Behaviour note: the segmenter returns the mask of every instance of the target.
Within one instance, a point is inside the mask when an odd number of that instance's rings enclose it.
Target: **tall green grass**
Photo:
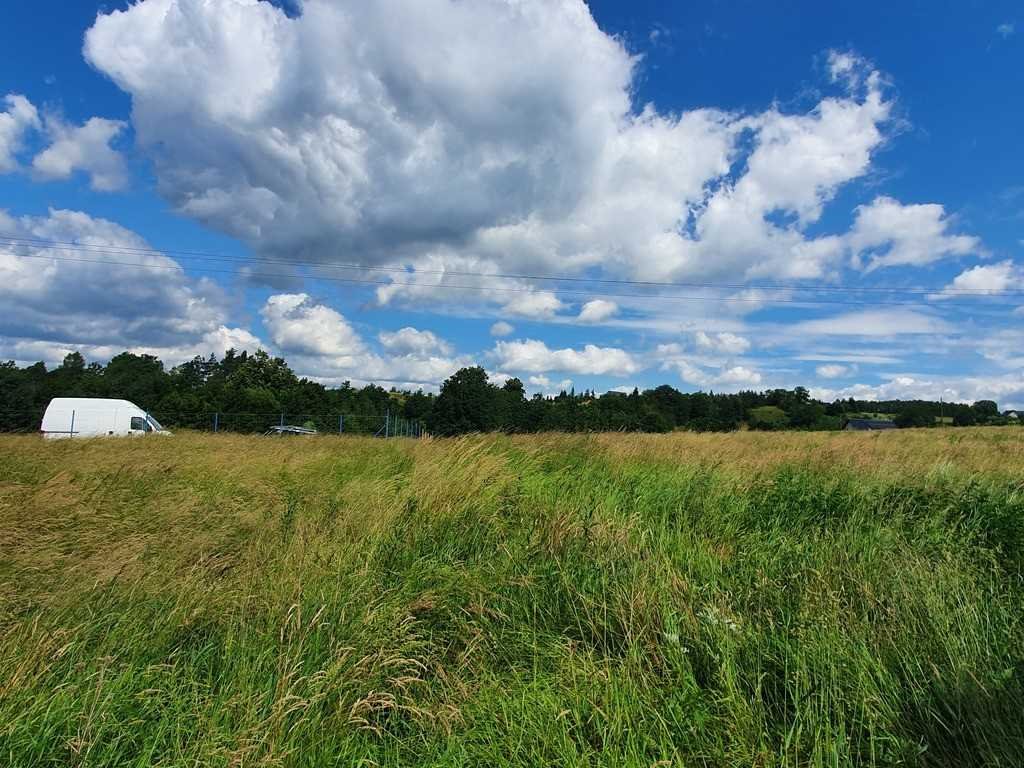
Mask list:
[[[672,437],[491,437],[422,442],[332,438],[309,441],[182,435],[169,440],[49,443],[18,437],[0,443],[0,764],[14,766],[537,766],[1020,766],[1024,758],[1024,486],[1012,466],[970,471],[960,442],[906,470],[889,465],[870,472],[839,459],[868,443],[853,435],[831,444],[836,461],[751,458],[753,437],[721,435],[705,445],[757,460],[724,462]],[[973,450],[1005,455],[1007,446],[975,430]]]

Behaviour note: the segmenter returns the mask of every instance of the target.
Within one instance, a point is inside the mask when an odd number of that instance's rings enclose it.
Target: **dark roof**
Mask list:
[[[896,429],[896,425],[893,421],[883,420],[859,419],[850,419],[847,423],[847,428],[855,430],[875,430]]]

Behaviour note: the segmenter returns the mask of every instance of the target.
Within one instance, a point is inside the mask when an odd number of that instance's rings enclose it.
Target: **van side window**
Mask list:
[[[131,417],[130,428],[133,431],[144,431],[146,427],[145,420],[143,417],[136,417]]]

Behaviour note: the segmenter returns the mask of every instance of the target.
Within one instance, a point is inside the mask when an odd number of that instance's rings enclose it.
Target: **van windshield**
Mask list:
[[[155,418],[147,414],[147,419],[154,430],[159,431],[163,431],[163,428]]]

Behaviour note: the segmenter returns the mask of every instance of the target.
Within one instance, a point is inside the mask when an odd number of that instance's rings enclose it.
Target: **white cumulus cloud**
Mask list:
[[[622,349],[610,347],[601,347],[591,344],[586,345],[581,349],[566,348],[560,349],[551,349],[543,341],[535,340],[496,342],[494,353],[502,369],[532,373],[543,373],[557,371],[584,374],[622,376],[631,375],[641,370],[642,366],[632,355]]]
[[[281,351],[307,355],[351,356],[363,352],[365,348],[362,340],[345,318],[333,308],[317,303],[306,293],[293,294],[279,294],[269,297],[260,312],[271,339]]]
[[[751,345],[749,340],[739,335],[729,332],[722,332],[709,334],[703,331],[698,331],[694,337],[697,348],[701,350],[729,355],[739,355],[748,351]]]
[[[864,264],[869,269],[902,265],[923,266],[947,257],[979,253],[982,244],[976,237],[948,233],[951,222],[942,205],[932,204],[904,205],[890,197],[877,197],[871,204],[857,208],[856,221],[847,239],[857,264]]]
[[[686,356],[662,360],[662,370],[675,370],[682,381],[702,389],[709,389],[733,391],[758,387],[764,381],[761,373],[750,367],[743,365],[727,366],[703,364],[695,359]]]
[[[672,114],[634,103],[637,61],[620,40],[600,30],[583,0],[477,0],[397,0],[361,3],[306,0],[292,17],[270,3],[247,0],[143,0],[123,10],[101,14],[86,35],[85,56],[133,98],[133,126],[139,148],[153,159],[161,193],[181,212],[245,240],[260,253],[298,255],[325,263],[355,252],[368,263],[401,263],[413,269],[377,293],[379,302],[442,299],[462,309],[470,302],[504,306],[508,313],[551,320],[565,308],[553,291],[535,291],[515,299],[480,287],[472,276],[462,275],[455,289],[418,270],[470,265],[475,272],[576,274],[591,270],[652,280],[693,275],[815,279],[839,269],[851,247],[844,232],[808,234],[840,187],[869,173],[873,154],[884,144],[893,106],[884,77],[867,62],[851,52],[832,52],[828,64],[831,92],[806,112],[790,113],[777,106],[746,114],[707,108]],[[867,214],[855,241],[861,250],[885,249],[888,260],[922,259],[921,250],[958,253],[973,245],[945,233],[941,211],[939,233],[929,241],[873,224]]]
[[[981,265],[970,268],[962,272],[941,292],[931,295],[933,299],[964,298],[972,295],[985,296],[988,291],[1018,290],[1024,288],[1024,268],[1009,259],[993,264]]]
[[[1018,372],[992,376],[928,376],[916,374],[893,375],[880,384],[859,383],[839,389],[814,388],[810,390],[813,397],[826,401],[850,398],[872,401],[881,400],[905,400],[922,399],[936,401],[941,399],[947,402],[973,402],[984,399],[996,401],[1003,409],[1024,407],[1024,373]]]
[[[826,379],[832,379],[841,378],[849,375],[856,370],[854,367],[838,364],[825,364],[816,367],[815,371],[818,377]]]
[[[596,323],[611,317],[617,313],[619,308],[615,302],[602,299],[597,299],[586,302],[582,307],[577,320],[586,323]]]
[[[573,383],[572,379],[563,379],[559,381],[554,381],[545,375],[533,375],[528,378],[527,383],[532,387],[547,395],[556,395],[561,392],[571,390]]]
[[[248,332],[228,326],[228,303],[221,289],[208,280],[195,280],[187,276],[176,261],[155,252],[141,236],[112,222],[77,211],[52,210],[45,216],[16,218],[0,210],[0,231],[24,240],[53,241],[91,247],[145,249],[123,260],[137,266],[119,266],[117,256],[85,257],[76,247],[10,244],[0,250],[0,335],[8,348],[26,341],[45,343],[54,348],[91,350],[94,358],[103,356],[106,350],[163,350],[161,356],[170,361],[204,351],[223,351],[221,342],[233,339],[249,345],[253,338]]]
[[[18,168],[17,155],[22,149],[25,134],[31,130],[39,130],[40,120],[37,110],[26,97],[16,94],[9,94],[4,97],[5,110],[0,113],[0,173],[12,172]]]
[[[36,133],[43,134],[49,141],[48,146],[36,155],[31,165],[35,177],[43,180],[66,179],[80,169],[88,174],[92,188],[99,191],[111,191],[121,189],[128,184],[128,174],[123,155],[109,145],[128,127],[126,122],[96,117],[89,118],[83,125],[73,125],[53,113],[42,120],[37,109],[25,96],[9,93],[4,99],[6,110],[0,113],[0,174],[21,169],[18,155],[26,149],[26,136]]]
[[[451,345],[430,331],[417,329],[412,327],[404,327],[394,332],[381,332],[378,337],[383,347],[389,351],[401,354],[427,354],[433,352],[438,352],[444,354],[451,354],[452,350]]]
[[[536,319],[551,318],[560,310],[564,308],[565,304],[557,298],[556,294],[550,291],[534,291],[521,294],[504,304],[504,311],[509,314]]]
[[[56,117],[46,119],[46,128],[51,140],[50,145],[33,159],[32,168],[39,177],[47,180],[68,178],[76,171],[81,170],[89,175],[91,187],[98,191],[117,191],[128,185],[128,174],[123,155],[109,145],[125,130],[127,124],[122,121],[93,117],[80,126],[71,125]]]
[[[408,327],[394,333],[382,332],[379,338],[386,354],[375,353],[340,312],[304,293],[294,294],[277,294],[269,297],[260,312],[272,342],[299,374],[333,385],[346,381],[358,383],[380,382],[409,387],[423,386],[433,388],[459,368],[473,364],[470,357],[451,357],[451,346],[431,332]]]

